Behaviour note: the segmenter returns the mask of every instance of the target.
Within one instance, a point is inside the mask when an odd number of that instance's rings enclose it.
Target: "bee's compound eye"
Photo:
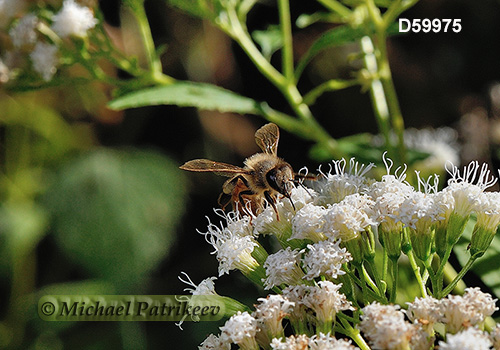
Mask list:
[[[284,190],[279,186],[278,181],[278,177],[277,170],[275,169],[271,169],[266,175],[266,179],[270,187],[276,191],[281,193]]]

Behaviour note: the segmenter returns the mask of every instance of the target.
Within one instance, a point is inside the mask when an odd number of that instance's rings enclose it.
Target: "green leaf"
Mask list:
[[[295,76],[298,79],[309,62],[319,53],[329,48],[341,46],[359,40],[363,37],[372,33],[373,33],[373,29],[369,30],[361,27],[354,28],[347,25],[342,25],[326,32],[317,39],[301,59],[296,67]],[[387,29],[387,34],[390,36],[399,34],[398,23],[392,23]]]
[[[167,0],[167,3],[172,6],[176,7],[185,12],[197,17],[210,19],[214,20],[221,8],[220,1],[214,0]]]
[[[254,31],[252,34],[253,39],[258,43],[261,48],[262,53],[267,60],[270,60],[272,55],[283,46],[283,42],[280,27],[276,25],[268,26],[268,29],[263,31]]]
[[[498,272],[498,263],[500,260],[500,240],[499,238],[500,230],[497,230],[497,233],[486,253],[474,263],[471,270],[478,276],[479,276],[484,284],[491,288],[497,297],[500,296],[500,275]],[[459,242],[455,245],[454,250],[458,260],[463,267],[466,264],[470,256],[469,251],[467,248],[470,242],[473,229],[476,222],[476,218],[471,218],[467,224],[464,233]]]
[[[175,238],[175,228],[184,210],[185,184],[176,164],[166,157],[150,152],[133,150],[125,151],[98,149],[70,162],[60,171],[46,195],[44,202],[51,215],[51,226],[54,231],[56,241],[69,258],[87,270],[92,276],[109,281],[119,288],[127,288],[142,281],[147,275],[167,254]]]
[[[362,28],[352,28],[347,25],[342,25],[326,32],[317,39],[298,63],[295,74],[297,78],[300,76],[307,65],[318,53],[328,48],[345,45],[360,39],[366,35],[366,30]]]
[[[150,88],[127,94],[110,102],[108,106],[112,109],[118,110],[145,106],[158,105],[177,105],[183,107],[195,107],[206,110],[216,110],[222,112],[230,112],[254,114],[258,114],[258,103],[252,99],[237,94],[228,90],[209,84],[190,82],[176,82],[175,84]]]

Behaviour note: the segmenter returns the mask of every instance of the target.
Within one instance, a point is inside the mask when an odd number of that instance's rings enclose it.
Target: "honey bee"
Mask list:
[[[294,211],[295,207],[291,199],[291,191],[295,183],[295,174],[290,164],[277,156],[277,151],[279,139],[279,127],[273,123],[268,123],[255,132],[255,140],[263,153],[257,153],[245,160],[244,167],[237,166],[205,159],[197,159],[186,162],[180,169],[196,172],[210,172],[230,178],[222,185],[223,191],[219,197],[219,203],[224,209],[229,202],[233,202],[233,208],[237,208],[250,215],[244,201],[249,202],[249,210],[254,214],[261,212],[265,203],[271,205],[279,221],[279,216],[276,205],[277,196],[281,195],[289,199]]]

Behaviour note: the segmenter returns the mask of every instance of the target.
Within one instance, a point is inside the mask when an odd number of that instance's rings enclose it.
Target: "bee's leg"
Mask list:
[[[222,210],[225,210],[226,206],[228,205],[232,198],[232,196],[223,192],[219,195],[218,199],[218,203]]]
[[[276,203],[275,199],[271,194],[269,191],[265,191],[264,194],[266,200],[272,207],[276,214],[277,220],[278,221],[280,221],[279,215],[276,207]]]
[[[248,187],[248,183],[246,179],[241,175],[237,175],[227,180],[223,185],[223,192],[226,194],[231,194],[236,186],[237,186],[239,180],[241,180],[246,187]]]
[[[256,194],[252,191],[250,190],[245,190],[240,192],[239,191],[238,198],[243,212],[251,218],[252,217],[252,213],[248,212],[243,198],[242,195],[252,195]],[[250,209],[251,211],[251,208]]]

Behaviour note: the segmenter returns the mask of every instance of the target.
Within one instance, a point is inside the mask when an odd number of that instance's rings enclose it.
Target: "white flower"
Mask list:
[[[369,181],[364,175],[374,167],[373,162],[368,165],[360,165],[352,157],[349,162],[349,167],[346,171],[347,160],[343,159],[336,161],[332,161],[333,165],[327,174],[324,173],[319,169],[321,176],[317,182],[313,184],[314,188],[319,192],[319,195],[315,202],[316,204],[324,206],[342,201],[346,196],[362,192],[367,188]]]
[[[304,285],[297,285],[295,286],[288,286],[283,290],[282,295],[290,301],[294,303],[294,307],[290,314],[290,319],[296,321],[303,322],[308,316],[307,310],[307,306],[304,304],[304,300],[310,292],[313,287]]]
[[[241,313],[239,310],[235,315],[231,316],[231,318],[226,322],[224,326],[220,327],[221,333],[220,339],[224,342],[231,342],[239,345],[244,349],[246,345],[250,349],[254,348],[258,348],[255,340],[255,336],[257,332],[257,320],[247,312]]]
[[[493,299],[490,294],[481,292],[478,288],[467,288],[463,296],[449,295],[446,299],[441,299],[441,303],[443,304],[443,321],[446,325],[446,332],[454,334],[456,333],[465,327],[478,325],[483,322],[485,318],[492,315],[497,308],[495,307],[496,299]]]
[[[464,300],[470,304],[473,309],[477,312],[482,315],[481,321],[490,316],[499,308],[496,305],[497,299],[492,298],[491,294],[482,292],[478,286],[474,288],[470,287],[465,289],[465,292],[463,296]]]
[[[230,350],[231,346],[229,342],[221,340],[221,338],[212,334],[210,334],[200,345],[197,350]]]
[[[251,255],[255,247],[259,245],[256,241],[253,236],[249,235],[240,236],[239,234],[244,231],[239,230],[234,232],[225,227],[218,227],[209,222],[208,232],[204,233],[199,232],[204,235],[207,242],[211,244],[216,250],[211,254],[216,254],[217,259],[219,262],[219,276],[229,272],[230,270],[237,269],[245,273],[255,270],[259,265],[257,261]],[[237,228],[241,229],[241,226],[235,225]],[[246,219],[241,219],[245,221]]]
[[[263,330],[272,338],[282,333],[283,329],[282,321],[293,309],[294,303],[281,295],[268,295],[267,298],[260,298],[257,300],[261,303],[256,306],[256,311],[252,314],[256,319],[261,330]]]
[[[451,177],[448,181],[448,187],[442,191],[449,191],[454,198],[455,204],[454,212],[461,217],[466,217],[473,212],[478,202],[479,195],[486,189],[496,183],[498,179],[490,175],[490,172],[487,164],[483,164],[480,168],[478,161],[472,161],[466,166],[464,166],[462,173],[461,173],[459,168],[447,162],[447,170]]]
[[[487,350],[491,349],[492,343],[487,334],[479,329],[472,327],[467,328],[467,329],[456,334],[447,334],[446,341],[439,341],[439,350],[454,350],[458,349],[463,350]]]
[[[366,306],[362,310],[361,321],[358,325],[358,327],[369,341],[372,347],[376,349],[404,349],[409,346],[411,336],[414,331],[413,325],[404,320],[404,314],[399,310],[399,306],[395,305],[382,305],[375,302]]]
[[[302,334],[296,336],[292,335],[282,340],[283,339],[272,338],[271,347],[274,350],[306,350],[310,339],[306,335]]]
[[[331,205],[325,215],[324,234],[331,240],[339,238],[343,241],[348,241],[359,236],[359,234],[375,223],[363,208],[359,208],[352,204],[353,202],[348,199],[352,196],[348,196],[344,201]],[[356,193],[355,198],[361,198]]]
[[[382,177],[382,181],[372,184],[368,190],[368,193],[372,198],[375,203],[374,208],[376,215],[376,221],[380,223],[384,231],[389,232],[397,232],[401,231],[403,224],[401,221],[401,207],[407,198],[411,197],[415,191],[413,187],[408,184],[405,180],[406,176],[403,172],[400,176],[389,175],[385,175]],[[388,171],[390,170],[390,166],[388,166]]]
[[[57,70],[58,59],[57,55],[58,49],[56,46],[48,44],[42,42],[38,42],[33,50],[30,55],[33,65],[33,69],[40,74],[45,81],[50,81]]]
[[[97,24],[97,19],[95,19],[93,13],[89,8],[78,4],[73,0],[65,0],[62,8],[52,19],[53,23],[51,28],[62,38],[70,36],[74,36],[83,37],[87,35],[87,31],[92,28]]]
[[[308,239],[317,242],[326,239],[326,237],[323,233],[325,221],[325,215],[328,209],[309,203],[308,203],[296,213],[292,220],[292,234],[290,239]]]
[[[15,48],[22,48],[23,46],[34,45],[37,39],[37,34],[35,30],[38,20],[37,16],[33,14],[27,14],[19,20],[19,21],[15,26],[10,29],[9,34],[11,38],[13,44]]]
[[[411,322],[418,322],[422,324],[433,324],[441,321],[443,312],[443,307],[440,300],[434,298],[430,296],[423,298],[417,298],[417,296],[413,302],[407,302],[408,308],[406,314]]]
[[[319,335],[315,335],[310,338],[309,345],[309,350],[352,350],[359,349],[351,344],[351,342],[343,339],[337,339],[329,333],[327,334],[319,333]]]
[[[291,195],[291,199],[294,204],[296,211],[294,211],[290,201],[286,198],[277,199],[276,207],[279,214],[279,222],[277,219],[276,214],[271,206],[269,205],[255,218],[253,220],[256,232],[260,234],[270,234],[275,235],[280,239],[287,239],[290,237],[292,230],[292,219],[298,211],[306,205],[314,200],[314,191],[305,189],[301,187],[292,188]]]
[[[328,276],[335,280],[340,275],[346,274],[342,269],[342,265],[353,259],[346,248],[339,248],[340,240],[336,241],[323,241],[307,246],[308,250],[303,259],[305,270],[306,268],[307,273],[303,278],[310,280],[320,276]]]
[[[184,291],[188,291],[193,295],[216,295],[214,281],[218,278],[214,277],[210,277],[203,280],[200,284],[196,285],[185,272],[180,272],[187,278],[184,281],[179,275],[178,279],[183,282],[193,287],[194,288],[185,288]]]
[[[308,295],[307,293],[302,301],[303,304],[315,311],[317,320],[321,322],[326,322],[334,320],[337,313],[344,310],[353,310],[351,302],[347,300],[346,296],[338,291],[341,287],[341,284],[335,284],[329,281],[320,281],[317,286],[310,287]]]
[[[4,60],[0,59],[0,83],[6,83],[9,81],[10,77],[10,71],[8,67],[3,61]]]
[[[304,250],[293,249],[288,247],[268,256],[264,265],[266,272],[266,278],[264,282],[265,289],[270,289],[274,287],[283,284],[293,285],[299,283],[304,275],[304,273],[299,265],[300,257]]]
[[[488,231],[493,231],[495,232],[500,224],[500,192],[483,192],[477,199],[474,210],[476,214],[477,218],[477,225],[484,228]]]
[[[420,192],[412,192],[400,205],[398,218],[404,225],[413,229],[417,232],[423,234],[427,233],[440,215],[440,207],[435,204],[435,196],[432,194],[427,194]]]

